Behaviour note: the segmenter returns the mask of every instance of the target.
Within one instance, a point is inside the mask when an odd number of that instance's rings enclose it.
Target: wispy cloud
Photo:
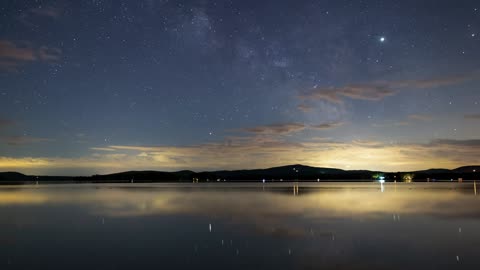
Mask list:
[[[310,126],[310,128],[315,129],[323,130],[336,128],[341,126],[345,123],[341,122],[329,122],[331,123],[327,123],[316,125]]]
[[[343,99],[346,98],[362,100],[372,100],[370,101],[380,100],[386,97],[394,94],[395,92],[384,85],[347,85],[347,86],[336,88],[315,88],[308,91],[299,95],[301,99],[306,99],[323,100],[334,103],[343,103]]]
[[[61,15],[62,11],[62,9],[54,7],[37,7],[39,8],[34,8],[29,10],[30,13],[39,16],[41,16],[53,18],[57,18]]]
[[[16,42],[9,40],[0,40],[0,70],[7,71],[17,71],[21,67],[29,63],[36,61],[53,62],[59,60],[61,55],[61,50],[57,48],[53,48],[45,46],[42,46],[38,48],[33,47],[29,42]]]
[[[17,17],[18,21],[25,25],[26,26],[34,28],[38,27],[37,23],[40,19],[45,18],[51,19],[53,20],[58,18],[62,15],[63,9],[58,7],[46,6],[48,7],[39,6],[41,7],[33,8],[29,9],[24,12],[23,12]]]
[[[11,126],[15,123],[13,121],[6,119],[0,118],[0,129]]]
[[[480,78],[480,71],[475,71],[469,73],[428,79],[416,80],[409,80],[385,82],[378,81],[376,82],[361,84],[351,84],[340,87],[314,88],[299,94],[299,97],[304,100],[323,100],[334,103],[340,104],[344,102],[344,99],[364,100],[377,101],[396,94],[399,90],[428,89],[435,88],[463,83],[470,80],[474,80]]]
[[[47,138],[36,137],[24,136],[12,136],[10,137],[4,137],[0,138],[0,140],[9,145],[23,145],[28,144],[46,142],[50,142],[54,140]]]
[[[103,147],[91,147],[90,150],[97,151],[106,151],[110,152],[115,151],[117,150],[113,148]]]
[[[416,114],[412,114],[408,116],[409,119],[419,121],[431,121],[433,119],[432,116],[428,115]]]
[[[35,51],[27,44],[15,43],[11,41],[7,40],[0,40],[0,58],[8,59],[12,60],[21,61],[32,61],[37,60],[37,56],[35,55]]]
[[[81,171],[89,173],[103,173],[130,170],[170,170],[190,169],[199,170],[261,168],[298,163],[321,167],[331,167],[347,169],[365,169],[391,171],[404,171],[431,168],[436,167],[453,168],[465,165],[473,165],[478,164],[478,154],[480,150],[480,140],[475,139],[469,140],[438,139],[425,143],[394,143],[371,140],[366,142],[357,140],[342,142],[329,139],[315,139],[293,143],[281,138],[264,140],[256,137],[247,138],[230,138],[228,142],[219,142],[185,146],[153,146],[111,145],[98,147],[98,149],[115,149],[115,151],[97,152],[89,156],[76,158],[26,157],[20,158],[0,157],[0,171],[7,170],[16,170],[33,173],[60,171],[64,172]]]
[[[259,126],[248,128],[243,129],[243,131],[256,134],[273,134],[280,135],[292,133],[301,131],[305,129],[306,128],[305,124],[299,123],[283,123],[281,124],[276,124]]]
[[[297,108],[302,111],[306,113],[307,113],[313,110],[314,108],[315,107],[309,104],[302,103],[298,105]]]
[[[310,129],[323,130],[336,128],[344,124],[343,122],[330,122],[314,125],[310,125],[302,123],[284,123],[258,126],[254,127],[246,128],[239,130],[241,131],[258,135],[285,135],[294,133],[302,131],[306,129]]]
[[[463,140],[445,139],[437,139],[431,141],[430,145],[435,146],[450,146],[454,147],[461,146],[470,147],[478,149],[480,148],[480,139]]]
[[[478,120],[480,120],[480,114],[468,114],[464,116],[465,119]]]

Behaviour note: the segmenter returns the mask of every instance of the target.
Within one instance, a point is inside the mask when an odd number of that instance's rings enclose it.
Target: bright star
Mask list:
[[[383,37],[380,37],[379,41],[382,42],[382,43],[386,41],[386,38],[382,36]]]

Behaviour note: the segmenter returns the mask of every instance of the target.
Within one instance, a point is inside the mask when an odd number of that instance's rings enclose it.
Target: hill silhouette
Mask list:
[[[406,172],[385,172],[365,170],[345,170],[334,168],[328,168],[314,167],[298,164],[262,169],[240,170],[223,170],[217,171],[197,172],[186,170],[174,172],[154,171],[129,171],[103,175],[81,176],[76,177],[68,176],[37,176],[27,175],[16,172],[0,172],[0,184],[12,184],[34,182],[40,182],[65,183],[69,182],[78,183],[90,183],[103,182],[110,183],[133,182],[189,182],[196,181],[200,182],[229,181],[338,181],[372,181],[381,177],[388,181],[402,181],[405,175],[412,176],[414,181],[441,180],[446,180],[462,178],[465,180],[475,180],[480,179],[480,166],[465,166],[451,170],[447,169],[434,169]]]

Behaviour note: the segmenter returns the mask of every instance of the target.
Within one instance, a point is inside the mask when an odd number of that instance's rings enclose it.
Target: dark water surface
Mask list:
[[[437,183],[433,184],[385,184],[383,193],[379,184],[300,184],[298,190],[291,184],[159,184],[14,186],[0,187],[0,269],[480,269],[480,197],[475,195],[472,184]]]

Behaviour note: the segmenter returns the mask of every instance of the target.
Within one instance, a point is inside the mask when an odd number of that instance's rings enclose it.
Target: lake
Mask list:
[[[204,184],[96,184],[0,186],[0,269],[480,269],[480,202],[474,191],[472,183],[415,183],[411,184],[345,183],[260,183],[239,184],[216,183]]]

